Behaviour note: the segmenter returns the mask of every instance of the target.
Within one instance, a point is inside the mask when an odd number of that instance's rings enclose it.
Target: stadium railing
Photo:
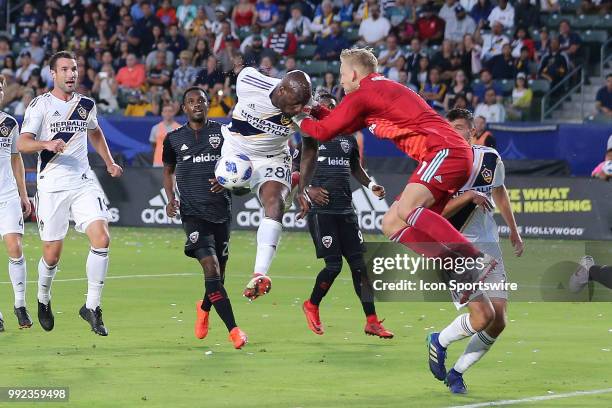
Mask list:
[[[605,68],[606,64],[610,61],[612,60],[612,53],[606,56],[606,51],[610,46],[612,43],[612,37],[605,42],[601,45],[600,50],[600,76],[604,76]]]
[[[557,85],[551,88],[543,97],[541,101],[541,116],[540,120],[544,122],[549,114],[550,114],[565,101],[571,98],[572,94],[580,88],[580,101],[581,117],[584,118],[584,97],[585,75],[585,70],[583,65],[579,65],[566,75],[564,79],[560,81]],[[552,106],[547,107],[547,105],[553,96],[556,101]],[[571,85],[574,78],[579,76],[580,80],[573,86]],[[558,94],[566,88],[570,88],[567,91],[563,92],[563,96]]]

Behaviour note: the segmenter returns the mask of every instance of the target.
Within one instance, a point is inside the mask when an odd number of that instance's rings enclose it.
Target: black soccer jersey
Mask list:
[[[312,186],[321,187],[325,188],[329,193],[329,203],[325,206],[319,206],[313,203],[311,211],[316,212],[334,214],[346,214],[355,212],[352,205],[352,194],[350,184],[350,180],[352,171],[359,162],[360,158],[359,153],[359,148],[355,136],[340,136],[325,143],[319,145],[317,167],[311,183]],[[301,145],[294,151],[293,160],[293,165],[294,171],[299,171],[301,155]]]
[[[163,144],[163,163],[176,166],[176,187],[179,198],[181,215],[196,217],[215,223],[221,223],[226,221],[230,218],[231,206],[231,199],[229,191],[225,190],[220,193],[214,193],[210,191],[211,187],[209,180],[214,178],[214,171],[216,163],[221,157],[221,149],[223,142],[223,137],[220,123],[209,120],[204,128],[196,131],[186,124],[168,134]]]

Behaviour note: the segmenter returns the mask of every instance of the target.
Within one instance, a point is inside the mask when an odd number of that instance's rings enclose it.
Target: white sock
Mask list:
[[[496,338],[490,336],[484,331],[480,331],[472,336],[464,352],[458,359],[454,366],[455,370],[460,373],[464,372],[483,357],[495,342]]]
[[[109,248],[91,248],[86,263],[86,267],[88,282],[88,289],[86,301],[86,307],[89,309],[95,310],[100,304],[101,295],[107,273],[109,261],[108,254]]]
[[[9,258],[9,262],[8,269],[14,292],[15,301],[14,306],[17,308],[26,306],[25,298],[26,290],[26,262],[24,257],[22,254],[21,258]]]
[[[442,347],[447,348],[450,344],[454,342],[473,335],[476,333],[472,327],[470,323],[469,314],[466,313],[459,316],[449,325],[440,332],[438,341]]]
[[[50,300],[51,296],[50,294],[52,281],[57,271],[57,265],[51,266],[47,265],[43,258],[41,258],[38,265],[38,273],[39,277],[38,282],[38,300],[44,304],[48,304]]]
[[[282,230],[282,224],[269,218],[264,218],[261,222],[257,232],[257,249],[254,269],[254,273],[266,275],[267,274],[279,243]]]

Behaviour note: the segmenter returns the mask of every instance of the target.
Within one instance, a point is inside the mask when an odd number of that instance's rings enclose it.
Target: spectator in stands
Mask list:
[[[36,13],[32,4],[28,2],[24,4],[22,13],[19,16],[16,21],[15,28],[16,26],[16,34],[20,40],[25,41],[27,40],[31,32],[34,32],[40,23],[39,19]]]
[[[476,116],[475,114],[474,120],[475,130],[475,134],[472,140],[472,144],[481,145],[494,148],[496,147],[496,141],[493,135],[487,128],[487,119],[483,116]]]
[[[221,25],[221,30],[216,36],[215,41],[213,47],[213,52],[218,55],[222,51],[224,50],[228,43],[232,43],[234,49],[238,49],[240,45],[239,39],[232,34],[231,25],[230,21],[224,21]]]
[[[247,47],[247,49],[244,55],[245,65],[248,66],[259,66],[260,63],[263,56],[269,56],[274,58],[277,56],[273,50],[264,48],[263,43],[263,38],[259,35],[255,35],[253,39],[251,46]]]
[[[532,27],[539,27],[540,23],[539,14],[539,9],[537,5],[533,4],[531,0],[519,0],[515,7],[514,26],[527,28]]]
[[[321,4],[321,9],[322,13],[314,18],[311,25],[311,30],[317,38],[322,37],[328,36],[331,32],[331,26],[334,21],[333,6],[331,0],[324,0]]]
[[[517,74],[521,72],[525,74],[527,78],[531,78],[536,71],[536,70],[532,61],[529,57],[529,50],[527,47],[523,47],[520,54],[519,58],[515,59],[515,67]]]
[[[11,55],[7,55],[4,60],[4,69],[11,71],[11,75],[14,77],[17,69],[17,65],[15,60],[13,56]]]
[[[481,59],[485,63],[494,57],[501,54],[502,52],[503,45],[510,43],[509,39],[503,33],[503,25],[498,21],[492,22],[492,29],[491,33],[480,35],[480,30],[476,30],[475,35],[475,40],[482,45],[482,52]]]
[[[167,66],[171,68],[174,64],[175,60],[175,56],[172,51],[168,50],[168,44],[167,40],[163,37],[161,37],[156,44],[153,49],[146,57],[145,61],[145,65],[146,69],[150,70],[157,62],[157,56],[158,52],[162,52],[165,56],[165,62]]]
[[[317,86],[316,91],[315,89],[316,94],[326,93],[331,95],[335,97],[339,96],[341,92],[341,88],[338,84],[335,74],[331,72],[326,72],[323,78],[323,82],[321,85]]]
[[[233,68],[234,62],[235,57],[240,53],[234,42],[227,40],[225,46],[225,48],[219,53],[217,55],[222,72],[229,72]]]
[[[603,170],[604,164],[605,166],[606,161],[612,161],[612,135],[610,135],[607,144],[607,150],[604,159],[600,164],[596,166],[592,172],[591,177],[598,178],[606,181],[610,180],[611,176],[605,174]]]
[[[184,91],[192,85],[198,74],[198,70],[191,63],[191,51],[182,51],[179,55],[179,63],[172,75],[172,95],[182,95]]]
[[[522,26],[518,26],[515,32],[514,38],[511,44],[512,50],[512,56],[515,58],[519,58],[522,50],[525,46],[528,50],[528,58],[533,60],[535,53],[535,43],[530,37],[528,30]]]
[[[410,50],[406,56],[406,61],[405,68],[410,78],[413,74],[415,75],[419,68],[419,61],[421,54],[421,43],[419,39],[415,37],[411,40],[410,45]]]
[[[16,116],[23,116],[25,113],[26,108],[27,108],[36,95],[34,90],[27,88],[23,90],[22,96],[15,106],[13,113]]]
[[[29,41],[30,45],[22,49],[28,52],[31,56],[34,63],[38,65],[42,63],[45,56],[45,52],[44,48],[40,46],[40,34],[37,32],[31,32],[29,36]]]
[[[117,95],[118,97],[118,86],[112,65],[108,64],[104,64],[101,69],[96,75],[92,89],[92,93],[97,96],[96,99],[97,105],[99,110],[104,113],[112,113],[119,109]]]
[[[488,18],[491,13],[493,9],[493,4],[492,6],[491,0],[478,0],[476,4],[472,7],[470,11],[470,15],[474,20],[478,27],[483,27],[488,24]]]
[[[159,50],[156,55],[156,62],[153,68],[148,71],[147,80],[146,82],[151,92],[156,93],[163,91],[159,88],[167,88],[171,86],[172,71],[166,64],[165,52]]]
[[[235,104],[234,100],[231,95],[231,92],[227,89],[223,89],[223,84],[216,84],[210,93],[210,100],[208,112],[208,117],[225,117],[229,115]]]
[[[192,22],[196,18],[197,12],[197,7],[192,4],[193,0],[183,0],[181,5],[177,6],[177,13],[176,13],[179,24],[182,29],[186,29],[189,28]]]
[[[280,17],[278,6],[271,1],[273,0],[259,0],[256,5],[257,19],[257,24],[264,28],[272,28],[276,24]]]
[[[169,49],[175,56],[180,54],[180,52],[188,48],[188,43],[184,36],[180,33],[177,25],[170,25],[168,28],[168,34],[167,41],[169,45]]]
[[[317,44],[315,51],[314,59],[318,60],[337,61],[342,50],[351,46],[344,36],[339,22],[333,22],[331,26],[331,33],[326,37],[318,37]]]
[[[257,13],[255,5],[247,0],[240,0],[238,4],[233,8],[232,13],[232,20],[234,24],[237,29],[247,28],[256,23],[257,21]]]
[[[469,34],[473,34],[476,29],[476,25],[472,17],[468,15],[465,9],[459,3],[455,8],[455,18],[446,21],[445,32],[444,38],[451,41],[456,44],[462,43],[464,35]]]
[[[240,73],[245,66],[244,63],[244,56],[240,53],[234,54],[232,69],[228,72],[226,74],[225,84],[224,88],[229,89],[235,94],[237,78]],[[289,59],[293,57],[289,57]]]
[[[354,0],[342,0],[342,3],[338,11],[338,15],[340,22],[343,27],[347,27],[353,24],[353,17],[355,12],[354,5]]]
[[[362,0],[357,10],[354,15],[353,19],[355,24],[360,24],[364,20],[370,17],[371,13],[371,8],[375,6],[380,6],[379,0]]]
[[[595,101],[596,114],[599,117],[606,119],[612,119],[612,74],[608,74],[606,77],[606,85],[599,89],[596,95],[596,103]]]
[[[187,33],[192,37],[205,36],[212,32],[213,27],[213,23],[208,18],[205,7],[199,6],[197,10],[196,18],[191,22],[187,30],[183,31]]]
[[[153,6],[147,1],[142,1],[140,5],[143,17],[136,22],[135,28],[140,40],[139,48],[142,54],[148,53],[154,43],[153,31],[153,27],[161,24],[160,20],[155,15],[153,11]],[[170,46],[170,50],[173,51],[174,55],[178,55],[182,49],[174,49]],[[176,25],[170,25],[172,26],[176,27]]]
[[[278,55],[287,56],[295,56],[297,49],[297,40],[296,36],[292,33],[285,32],[285,23],[279,20],[275,26],[274,33],[271,33],[267,40],[266,47],[271,49],[275,51]]]
[[[570,62],[574,65],[578,62],[578,58],[582,41],[579,35],[571,30],[570,24],[567,19],[563,19],[559,25],[559,34],[558,38],[560,43],[560,51],[565,53],[569,58]]]
[[[436,15],[434,6],[432,2],[427,2],[422,8],[422,14],[416,21],[416,29],[418,33],[418,36],[423,45],[433,45],[441,43],[444,35],[444,21]]]
[[[480,73],[480,83],[474,85],[473,90],[473,98],[472,105],[477,106],[479,102],[482,102],[485,96],[487,90],[492,89],[501,101],[502,95],[502,90],[497,83],[494,82],[490,70],[483,68]]]
[[[404,69],[405,63],[405,59],[402,54],[395,62],[392,66],[384,69],[383,74],[388,78],[396,82],[400,82],[400,74]]]
[[[5,37],[0,37],[0,66],[4,67],[4,59],[8,56],[12,56],[12,52],[10,44],[9,39]]]
[[[224,84],[225,80],[223,73],[220,71],[217,58],[211,54],[208,59],[206,64],[206,68],[202,69],[198,74],[195,80],[194,85],[201,86],[205,90],[213,89],[216,84]]]
[[[429,62],[429,57],[425,54],[421,54],[419,60],[419,65],[418,70],[411,75],[410,83],[418,90],[423,89],[428,78],[430,61]]]
[[[611,9],[612,5],[610,1],[602,0],[582,0],[579,8],[576,14],[581,15],[585,14],[590,15],[596,14],[605,15],[609,13]]]
[[[528,87],[527,76],[523,73],[518,73],[516,79],[514,88],[512,92],[512,97],[511,101],[506,108],[508,118],[511,120],[525,120],[528,116],[532,106],[533,94],[532,90]]]
[[[500,22],[504,28],[509,29],[514,26],[515,11],[512,5],[506,0],[498,0],[498,6],[494,7],[489,16],[488,21],[492,24],[495,22]]]
[[[181,125],[174,119],[175,111],[173,105],[164,105],[162,108],[162,121],[154,125],[150,131],[149,140],[153,153],[153,167],[162,167],[163,165],[162,157],[163,149],[163,143],[168,133],[179,128]]]
[[[392,27],[402,30],[405,25],[414,25],[416,18],[416,6],[414,0],[395,0],[394,5],[391,6],[384,9],[384,14],[389,20]]]
[[[396,61],[404,55],[398,45],[398,41],[397,37],[393,33],[386,38],[386,44],[384,48],[380,51],[378,58],[378,63],[379,67],[385,68],[389,68],[393,67]]]
[[[178,22],[175,9],[171,4],[170,0],[163,0],[160,7],[155,14],[159,21],[166,26],[173,24],[177,24]]]
[[[39,66],[33,62],[30,53],[27,51],[21,51],[19,61],[20,66],[15,73],[15,77],[20,84],[25,85],[29,81],[30,77],[34,71],[39,69]]]
[[[194,67],[199,67],[203,66],[205,62],[212,53],[208,41],[205,39],[198,39],[196,42],[194,51],[192,56],[191,63]]]
[[[454,100],[453,104],[448,108],[453,109],[457,109],[455,108],[471,110],[471,106],[469,103],[468,99],[463,95],[458,95]]]
[[[275,67],[274,61],[275,61],[273,57],[267,55],[262,57],[258,69],[261,72],[265,75],[272,77],[277,77],[278,75],[278,71]]]
[[[443,104],[447,89],[446,85],[441,80],[440,71],[436,66],[429,70],[429,80],[423,85],[419,91],[419,93],[428,103],[431,107],[438,111],[443,111],[445,105]]]
[[[559,0],[539,0],[540,11],[541,13],[550,14],[559,13],[561,10],[561,8]]]
[[[546,27],[541,27],[539,31],[540,36],[539,40],[535,42],[535,61],[540,63],[543,57],[550,52],[550,40],[548,30]]]
[[[359,27],[359,40],[362,44],[372,46],[383,44],[391,28],[391,24],[387,18],[381,15],[380,10],[380,6],[376,5],[371,7],[369,17],[362,21]]]
[[[466,74],[466,75],[470,80],[482,70],[482,66],[481,57],[482,49],[481,45],[475,43],[472,35],[466,34],[463,39],[462,67]]]
[[[285,60],[283,69],[278,72],[278,76],[281,78],[288,72],[292,71],[297,69],[297,63],[295,57],[289,57],[285,59]]]
[[[453,51],[453,47],[452,42],[448,40],[444,40],[441,47],[440,51],[435,54],[431,59],[431,67],[438,67],[443,76],[442,79],[449,82],[452,78],[451,65],[451,60]]]
[[[144,65],[139,63],[135,54],[129,54],[126,59],[126,66],[122,67],[118,72],[116,78],[120,91],[126,90],[139,90],[145,83],[146,78]]]
[[[488,123],[497,123],[504,122],[506,118],[506,114],[504,106],[498,102],[496,93],[494,89],[488,89],[485,93],[484,102],[478,104],[473,115],[478,116],[483,116]]]
[[[127,104],[126,108],[124,112],[124,116],[141,117],[154,115],[154,109],[152,104],[150,100],[145,97],[140,91],[128,93],[127,96]]]
[[[472,100],[472,90],[469,84],[467,76],[463,70],[459,70],[455,72],[453,80],[450,87],[449,87],[444,100],[444,107],[445,111],[449,111],[451,109],[455,106],[455,100],[460,96],[464,96],[466,99],[466,101]]]
[[[222,4],[215,7],[215,18],[211,25],[212,33],[216,36],[220,34],[223,28],[223,24],[226,23],[230,24],[230,28],[234,31],[231,25],[232,23],[228,16],[228,9]]]
[[[303,43],[309,41],[311,34],[311,25],[312,23],[309,18],[303,15],[302,8],[300,4],[293,4],[291,7],[291,17],[286,23],[285,27],[285,31],[289,33],[293,33],[297,38],[298,42]]]
[[[493,79],[497,80],[502,79],[514,79],[516,75],[515,61],[511,54],[511,48],[510,44],[504,44],[502,48],[502,54],[496,56],[491,59],[488,63],[488,67],[491,72]]]
[[[568,58],[560,49],[560,43],[558,37],[553,37],[550,41],[550,52],[544,56],[540,64],[539,75],[551,82],[551,88],[554,88],[565,76],[568,72],[569,68]]]
[[[253,40],[254,37],[259,36],[261,37],[261,28],[260,26],[256,24],[250,28],[250,32],[251,34],[249,35],[241,41],[240,48],[240,53],[245,54],[248,48],[252,46]]]

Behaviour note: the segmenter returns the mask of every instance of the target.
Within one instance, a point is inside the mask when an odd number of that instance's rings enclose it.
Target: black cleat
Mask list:
[[[98,306],[95,310],[89,309],[84,304],[79,311],[79,315],[86,321],[90,324],[92,331],[101,336],[108,336],[108,331],[104,325],[102,318],[102,309]]]
[[[4,332],[5,330],[4,326],[4,322],[0,317],[0,332]]]
[[[38,301],[38,319],[41,326],[45,331],[49,331],[53,330],[54,326],[54,316],[52,312],[50,302],[46,305]]]
[[[30,316],[27,311],[28,310],[24,307],[18,307],[20,308],[15,307],[14,310],[15,316],[17,317],[18,323],[20,329],[29,328],[31,327],[33,323]]]

